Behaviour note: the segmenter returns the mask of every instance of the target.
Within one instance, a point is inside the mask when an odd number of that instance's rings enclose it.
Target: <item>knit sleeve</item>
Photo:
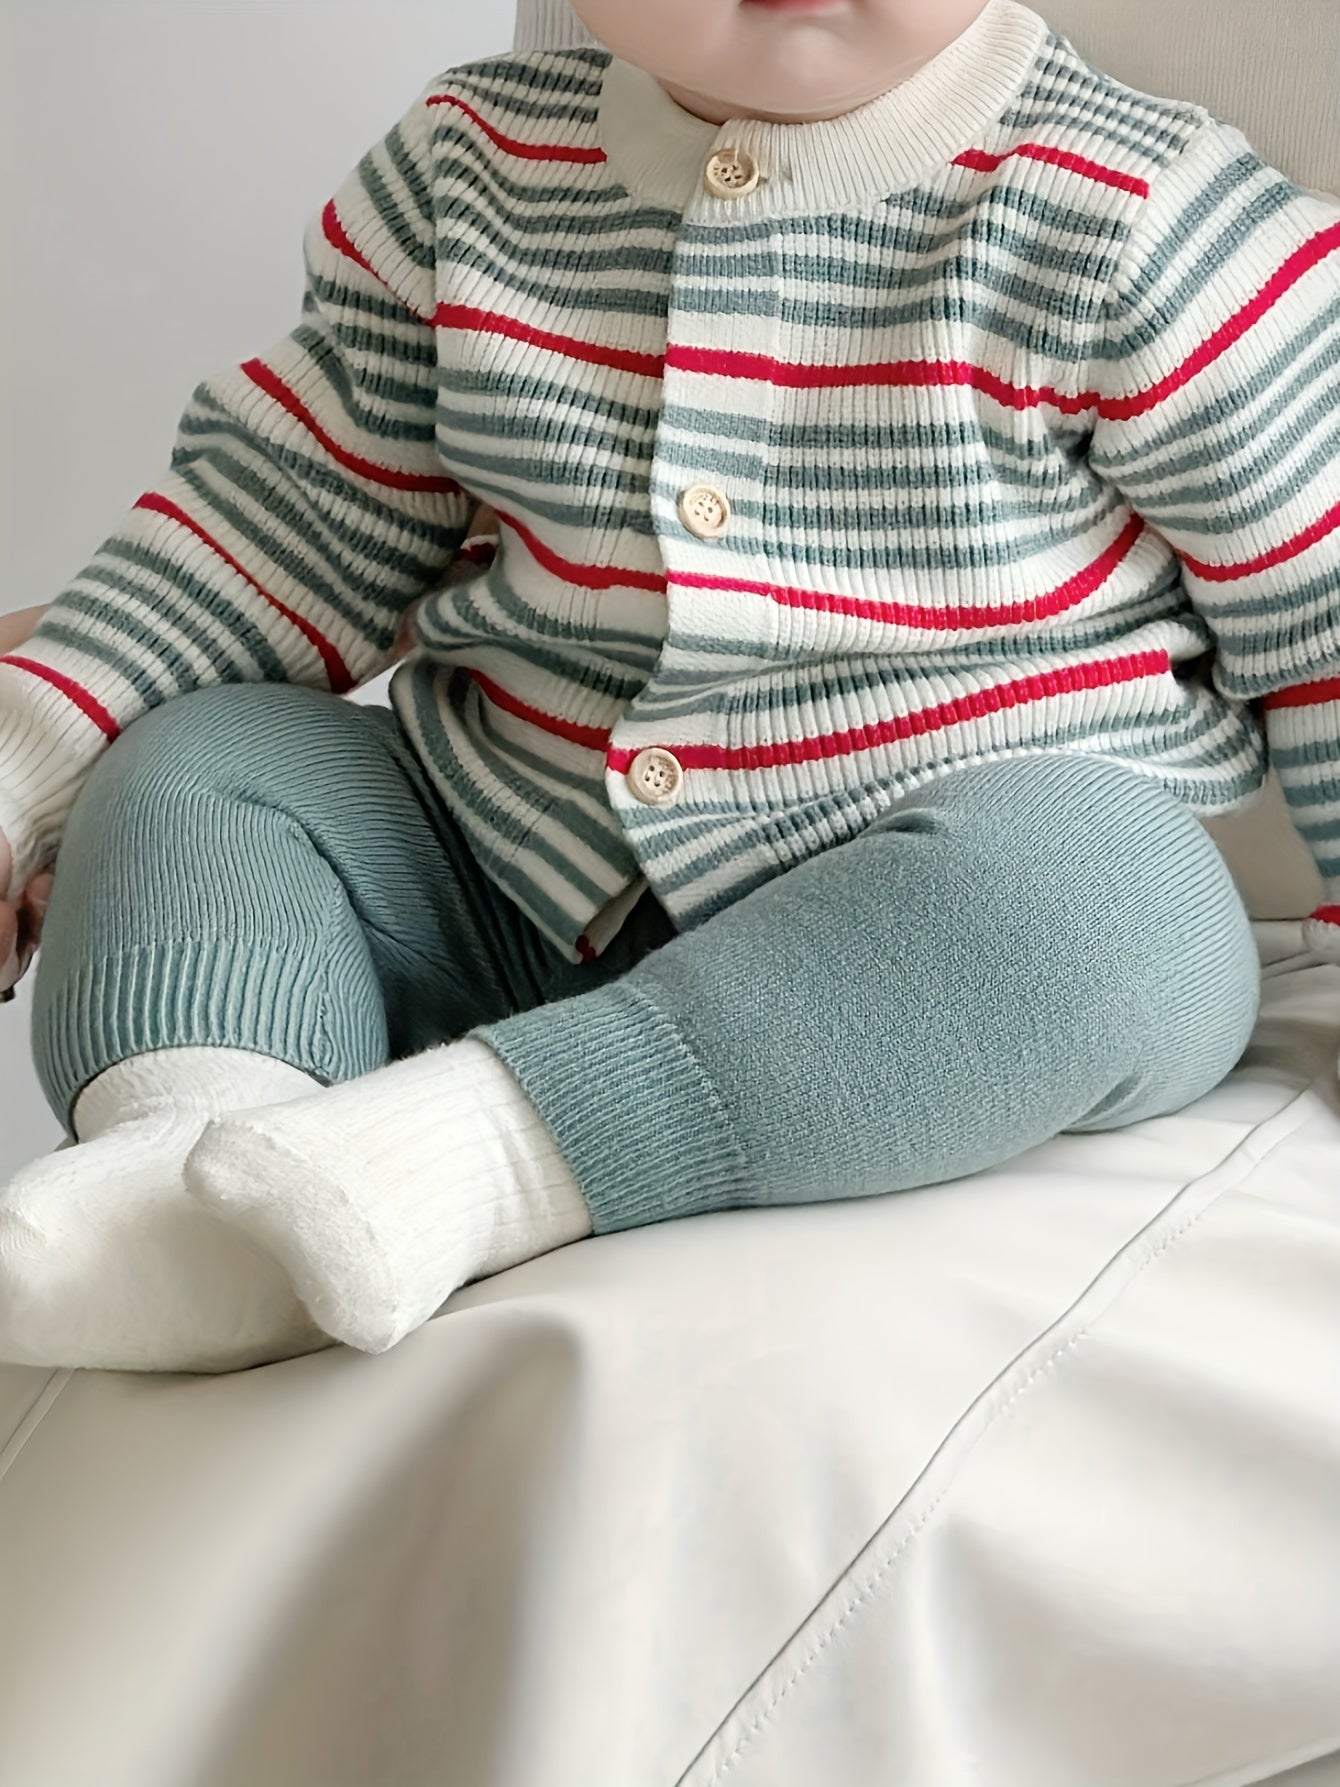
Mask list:
[[[1214,686],[1231,701],[1258,702],[1269,748],[1294,821],[1320,867],[1326,895],[1305,926],[1307,946],[1340,963],[1340,198],[1301,188],[1259,158],[1237,128],[1212,118],[1151,183],[1104,307],[1089,464],[1176,553],[1187,598],[1214,638]]]
[[[275,346],[198,384],[179,422],[168,468],[54,601],[28,642],[0,660],[0,825],[15,852],[13,888],[52,861],[69,811],[93,763],[124,728],[150,709],[194,688],[230,682],[287,681],[343,693],[372,679],[390,664],[403,611],[443,579],[467,533],[474,501],[446,472],[436,452],[436,245],[431,164],[433,117],[428,101],[440,78],[363,158],[304,229],[301,319]]]

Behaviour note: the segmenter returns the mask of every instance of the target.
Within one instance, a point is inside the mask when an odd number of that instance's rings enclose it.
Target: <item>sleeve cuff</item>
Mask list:
[[[105,733],[52,684],[13,665],[0,663],[0,825],[11,847],[13,862],[8,892],[20,893],[34,875],[53,865],[68,815],[90,770],[110,741]]]

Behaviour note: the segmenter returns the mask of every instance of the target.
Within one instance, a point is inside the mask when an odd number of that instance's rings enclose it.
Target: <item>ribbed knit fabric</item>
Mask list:
[[[363,1351],[382,1353],[420,1325],[465,1281],[495,1273],[591,1234],[591,1216],[548,1128],[495,1053],[478,1040],[467,1037],[278,1108],[238,1113],[208,1124],[184,1165],[185,1189],[200,1205],[244,1231],[283,1263],[302,1300],[326,1332]]]
[[[66,1125],[80,1090],[112,1063],[146,1051],[195,1045],[254,1050],[292,1063],[325,1084],[348,1080],[468,1031],[472,1025],[612,978],[675,930],[663,910],[647,897],[596,963],[570,964],[492,884],[425,776],[390,709],[291,684],[268,683],[200,689],[149,712],[96,765],[66,828],[44,931],[32,1002],[32,1054],[43,1095]]]
[[[682,930],[862,828],[929,777],[984,759],[1074,747],[1141,767],[1201,816],[1250,804],[1264,783],[1268,746],[1327,890],[1309,940],[1340,961],[1340,202],[1299,188],[1203,107],[1137,92],[1099,71],[1018,0],[991,0],[973,26],[905,82],[847,116],[800,125],[697,119],[648,75],[595,44],[493,57],[438,74],[308,225],[303,320],[281,343],[199,384],[182,419],[170,466],[0,671],[0,816],[24,876],[50,859],[88,765],[145,710],[201,683],[288,678],[342,691],[384,669],[402,611],[427,593],[390,694],[417,752],[493,881],[573,963],[602,952],[646,880]],[[479,577],[444,584],[478,496],[499,513],[501,549]],[[741,190],[712,182],[720,151]]]
[[[566,0],[518,0],[513,48],[517,53],[593,44],[595,40]]]
[[[1223,860],[1205,830],[1155,782],[1101,757],[1061,753],[977,766],[929,782],[847,846],[810,859],[648,955],[617,980],[473,1031],[505,1060],[555,1136],[589,1206],[595,1234],[717,1211],[878,1194],[924,1186],[985,1170],[1067,1130],[1104,1130],[1180,1109],[1221,1081],[1243,1053],[1259,1010],[1260,966],[1250,923]]]

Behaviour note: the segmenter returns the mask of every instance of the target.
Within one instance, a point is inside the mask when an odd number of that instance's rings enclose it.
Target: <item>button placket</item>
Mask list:
[[[655,746],[639,750],[625,774],[626,785],[637,800],[651,807],[669,806],[682,798],[685,770],[673,753],[663,747]],[[683,526],[697,538],[709,540],[722,538],[730,524],[732,509],[727,495],[711,486],[699,483],[682,490],[676,502]],[[704,170],[704,187],[717,198],[736,198],[753,192],[765,177],[748,150],[725,145],[710,157]]]

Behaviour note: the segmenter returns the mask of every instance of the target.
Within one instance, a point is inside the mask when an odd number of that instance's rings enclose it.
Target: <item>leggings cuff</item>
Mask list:
[[[35,989],[33,1057],[39,1082],[54,1113],[73,1137],[73,1107],[82,1089],[107,1067],[135,1055],[171,1047],[231,1047],[274,1056],[328,1083],[353,1076],[366,1069],[362,1016],[330,991],[344,980],[338,960],[319,958],[297,938],[288,950],[272,939],[251,944],[235,937],[168,941],[106,956],[65,973],[49,1001],[44,1000],[40,967]]]
[[[651,999],[623,980],[474,1029],[470,1034],[488,1044],[510,1068],[552,1132],[587,1201],[596,1235],[749,1202],[747,1161],[722,1100],[677,1026]]]

